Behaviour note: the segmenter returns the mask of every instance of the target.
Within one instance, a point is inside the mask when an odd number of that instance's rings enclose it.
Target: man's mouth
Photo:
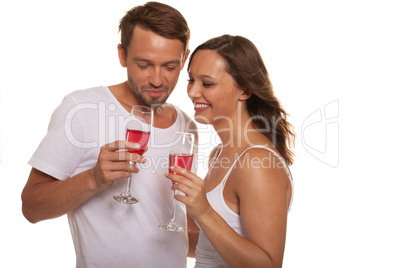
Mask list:
[[[153,97],[157,97],[161,96],[164,92],[164,90],[147,90],[146,92],[149,96]]]

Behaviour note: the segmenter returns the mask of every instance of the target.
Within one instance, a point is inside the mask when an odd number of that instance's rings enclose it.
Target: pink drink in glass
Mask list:
[[[193,160],[193,154],[182,154],[173,153],[169,154],[169,166],[173,166],[180,167],[184,168],[188,170],[191,170],[191,168]],[[172,171],[170,168],[168,172],[176,175],[181,175],[177,173]]]
[[[126,140],[132,142],[139,143],[141,148],[138,150],[126,150],[131,153],[135,153],[141,155],[145,152],[148,142],[150,136],[150,132],[135,130],[127,129],[126,136]]]

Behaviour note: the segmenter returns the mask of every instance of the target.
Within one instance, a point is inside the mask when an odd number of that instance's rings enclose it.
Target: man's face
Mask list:
[[[123,67],[127,67],[128,81],[130,88],[136,97],[140,104],[147,106],[158,105],[164,104],[176,85],[181,70],[188,55],[184,53],[184,45],[179,39],[169,39],[161,36],[149,30],[145,30],[139,26],[135,26],[132,38],[130,45],[127,49],[127,55],[124,55],[123,49],[119,46],[119,59]]]

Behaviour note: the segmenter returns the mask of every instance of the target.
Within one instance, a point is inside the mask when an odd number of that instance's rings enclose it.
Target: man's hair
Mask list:
[[[119,30],[121,33],[121,46],[126,56],[127,54],[127,50],[130,44],[135,26],[139,26],[146,30],[150,30],[157,34],[170,39],[178,39],[183,43],[184,49],[184,53],[188,50],[188,46],[190,35],[190,31],[185,19],[179,11],[168,5],[156,2],[149,2],[144,5],[135,7],[128,11],[124,17],[120,20]]]

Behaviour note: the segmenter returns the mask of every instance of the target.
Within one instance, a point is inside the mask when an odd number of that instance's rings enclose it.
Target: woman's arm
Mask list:
[[[263,162],[254,161],[253,164],[249,163],[233,170],[230,179],[235,185],[235,191],[239,201],[240,215],[246,239],[240,236],[213,210],[206,199],[203,181],[190,172],[181,170],[188,179],[177,176],[173,179],[180,183],[173,186],[184,192],[188,196],[175,196],[178,200],[186,204],[189,213],[200,226],[213,246],[230,267],[281,267],[282,263],[286,236],[287,211],[289,205],[291,186],[285,170],[281,168],[263,168]],[[262,149],[251,149],[248,154],[249,159],[261,159],[267,156],[267,151]]]
[[[200,230],[193,219],[190,216],[188,212],[187,215],[187,229],[189,240],[189,250],[187,256],[188,257],[192,257],[193,259],[196,255],[195,254],[196,247],[198,243],[199,234]],[[217,154],[217,150],[219,149],[220,145],[217,146],[211,150],[209,157],[209,164],[208,162],[209,167],[210,167],[214,159],[213,159]]]
[[[196,255],[195,256],[196,247],[198,243],[198,239],[200,230],[193,219],[191,218],[189,214],[187,214],[187,229],[189,241],[189,250],[187,256],[188,257],[192,257],[193,259]]]

